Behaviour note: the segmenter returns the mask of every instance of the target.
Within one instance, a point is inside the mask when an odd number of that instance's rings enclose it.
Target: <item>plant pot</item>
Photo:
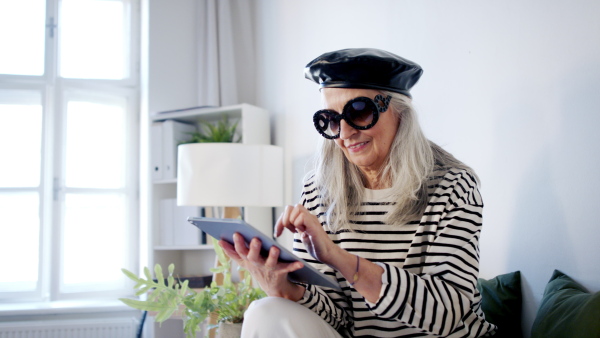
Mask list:
[[[223,323],[219,323],[218,330],[218,338],[237,338],[241,337],[242,323],[233,323],[221,322]]]

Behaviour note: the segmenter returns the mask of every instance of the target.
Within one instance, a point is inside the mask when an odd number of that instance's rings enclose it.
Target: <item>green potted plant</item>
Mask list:
[[[222,119],[215,124],[204,121],[200,121],[199,131],[190,133],[191,139],[185,142],[181,144],[192,143],[237,143],[241,142],[241,137],[235,133],[239,122],[230,123],[226,114]]]
[[[225,323],[237,324],[237,329],[240,330],[244,314],[251,302],[265,296],[264,291],[253,286],[250,274],[246,272],[239,283],[234,283],[231,278],[231,262],[213,237],[213,245],[221,266],[211,269],[212,273],[223,273],[223,285],[218,285],[214,280],[210,286],[198,291],[188,288],[188,281],[179,282],[173,275],[175,268],[173,264],[169,265],[166,283],[161,266],[157,264],[154,269],[156,281],[154,281],[148,268],[144,269],[144,277],[139,277],[124,268],[122,272],[136,283],[134,287],[137,297],[147,293],[147,300],[140,300],[125,298],[119,299],[128,306],[141,310],[156,312],[155,321],[161,323],[176,314],[178,310],[183,309],[182,317],[184,324],[184,332],[188,338],[196,337],[196,333],[200,328],[200,324],[212,315],[217,315],[217,325],[207,327],[207,331],[216,326],[219,333],[226,329],[221,329]]]

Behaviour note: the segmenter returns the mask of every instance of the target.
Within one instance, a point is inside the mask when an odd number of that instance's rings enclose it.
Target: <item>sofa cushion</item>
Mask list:
[[[600,337],[600,292],[590,293],[582,286],[567,275],[557,270],[555,270],[545,289],[544,294],[533,325],[531,335],[533,338],[538,337]]]
[[[522,309],[521,276],[519,271],[509,273],[500,275],[490,280],[478,279],[477,287],[482,296],[482,302],[481,306],[487,321],[498,326],[497,334],[493,337],[522,337],[521,317]]]

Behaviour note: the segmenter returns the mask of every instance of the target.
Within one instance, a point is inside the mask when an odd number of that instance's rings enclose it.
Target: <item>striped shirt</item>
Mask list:
[[[346,337],[420,337],[424,336],[477,337],[492,332],[496,327],[485,321],[481,306],[481,297],[476,287],[479,261],[479,240],[481,228],[483,203],[474,178],[464,170],[446,169],[435,171],[428,183],[429,202],[421,218],[401,226],[391,226],[385,223],[385,215],[394,208],[394,202],[390,200],[389,189],[379,190],[366,190],[364,200],[358,213],[351,219],[356,231],[340,230],[335,233],[328,232],[329,237],[342,248],[381,266],[384,270],[380,295],[376,303],[367,302],[339,272],[313,258],[306,250],[297,233],[294,239],[294,250],[296,254],[324,273],[336,278],[343,291],[308,285],[302,299],[297,302],[312,310]],[[301,203],[324,224],[326,207],[322,204],[313,176],[305,182]]]

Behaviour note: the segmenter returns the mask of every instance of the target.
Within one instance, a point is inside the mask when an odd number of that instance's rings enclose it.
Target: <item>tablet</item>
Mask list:
[[[240,233],[248,244],[252,238],[257,237],[262,243],[262,247],[261,254],[266,257],[270,248],[274,246],[280,250],[279,261],[290,262],[299,261],[303,263],[304,267],[288,274],[288,279],[293,282],[298,282],[317,285],[332,288],[338,290],[342,289],[334,278],[326,275],[316,269],[302,259],[298,257],[271,238],[244,221],[239,219],[229,219],[198,217],[189,217],[188,221],[206,233],[217,239],[222,239],[233,244],[233,233]]]

